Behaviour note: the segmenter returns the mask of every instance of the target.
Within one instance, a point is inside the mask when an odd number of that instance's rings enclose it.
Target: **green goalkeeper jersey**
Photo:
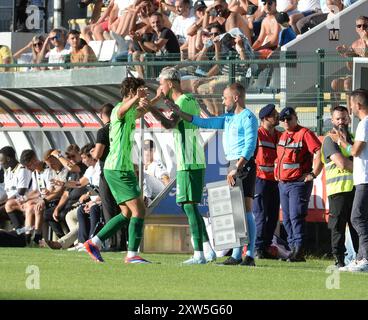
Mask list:
[[[134,133],[136,125],[136,110],[135,106],[131,107],[125,114],[123,118],[119,119],[117,114],[120,106],[123,104],[119,102],[112,111],[111,116],[109,135],[110,144],[110,148],[109,153],[106,159],[104,169],[110,170],[127,171],[134,171],[133,163],[131,157],[132,148],[134,141]]]
[[[204,146],[203,140],[201,138],[198,127],[186,121],[180,120],[174,130],[174,144],[178,171],[183,170],[193,170],[202,169],[206,167],[205,161]],[[191,94],[182,94],[174,103],[179,106],[181,110],[192,115],[200,115],[200,107],[198,103]]]

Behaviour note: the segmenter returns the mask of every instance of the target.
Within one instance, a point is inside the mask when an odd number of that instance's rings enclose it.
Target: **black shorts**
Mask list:
[[[254,198],[255,191],[256,173],[256,166],[253,156],[246,164],[243,168],[239,170],[237,175],[236,176],[236,185],[242,188],[244,197],[247,197]],[[235,166],[235,164],[239,161],[237,160],[232,160],[229,164],[229,169]]]

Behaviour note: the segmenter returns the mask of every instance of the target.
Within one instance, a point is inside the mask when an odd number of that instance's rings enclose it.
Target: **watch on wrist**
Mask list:
[[[316,179],[316,175],[312,172],[309,174],[312,175],[313,179]]]

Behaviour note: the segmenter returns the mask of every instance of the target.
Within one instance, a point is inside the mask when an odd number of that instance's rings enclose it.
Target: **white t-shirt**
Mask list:
[[[162,182],[162,181],[155,177],[144,173],[144,177],[143,194],[146,197],[150,199],[154,199],[165,187],[165,186]]]
[[[159,179],[163,179],[161,178],[165,175],[169,176],[169,174],[166,168],[162,163],[162,162],[158,160],[154,160],[154,161],[150,163],[147,167],[148,168],[144,168],[144,172],[149,175],[153,176]]]
[[[54,185],[52,181],[50,180],[55,179],[66,182],[68,171],[67,169],[63,167],[62,171],[57,172],[54,170],[50,168],[46,168],[40,173],[36,171],[35,170],[32,174],[32,190],[37,190],[41,193],[41,189],[46,189],[50,191],[54,190]]]
[[[353,173],[354,185],[363,184],[368,183],[368,116],[360,121],[357,127],[355,138],[355,141],[363,141],[367,143],[358,157],[354,157],[353,164]]]
[[[51,170],[48,168],[46,168],[40,173],[36,171],[35,170],[32,174],[32,190],[38,190],[40,193],[42,189],[46,189],[50,190],[51,188],[51,180],[50,182],[51,176]]]
[[[94,165],[96,166],[89,166],[86,170],[83,176],[87,178],[88,179],[90,184],[94,186],[99,186],[99,185],[101,170],[99,161]]]
[[[89,166],[85,172],[83,176],[84,177],[86,177],[91,185],[96,186],[98,187],[99,185],[101,170],[100,166],[100,162],[99,161],[94,165],[96,166]],[[91,195],[90,198],[93,202],[94,201],[96,200],[98,196],[96,195]]]
[[[48,58],[48,63],[65,63],[65,57],[71,53],[71,50],[69,45],[68,43],[62,51],[57,51],[56,47],[52,49],[46,54],[46,58]],[[56,67],[50,67],[50,69],[54,68]]]
[[[174,20],[172,24],[171,30],[173,31],[175,35],[179,37],[179,41],[180,45],[184,43],[187,39],[188,35],[187,34],[189,28],[196,22],[196,18],[192,11],[189,17],[187,18],[182,17],[184,16],[177,16]]]
[[[31,171],[27,169],[19,163],[18,164],[14,169],[8,168],[4,173],[4,187],[7,194],[8,199],[15,196],[17,193],[18,189],[22,189],[24,188],[28,189],[30,188],[30,184],[32,177],[32,173]]]
[[[297,10],[299,10],[301,12],[309,11],[312,10],[319,9],[321,8],[319,0],[300,0],[298,1]]]

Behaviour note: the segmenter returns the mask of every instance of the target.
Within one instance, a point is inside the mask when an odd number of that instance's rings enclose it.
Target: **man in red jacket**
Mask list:
[[[258,137],[256,155],[256,166],[257,164],[255,194],[253,204],[253,212],[256,224],[256,254],[259,259],[268,258],[273,258],[268,249],[271,245],[273,236],[277,223],[279,214],[280,202],[278,184],[274,176],[274,163],[277,157],[276,148],[281,132],[275,129],[279,124],[279,114],[275,108],[275,104],[268,104],[260,110],[259,117],[261,120],[261,124],[258,130]]]
[[[280,121],[283,125],[285,129],[280,138],[277,148],[277,156],[275,164],[275,177],[279,182],[280,199],[283,215],[283,224],[287,233],[288,243],[292,252],[288,260],[291,262],[305,262],[304,250],[305,244],[305,218],[307,214],[309,201],[313,185],[313,180],[318,176],[322,169],[323,165],[321,159],[321,143],[316,135],[310,129],[298,125],[298,118],[294,109],[290,107],[286,107],[280,113]]]

